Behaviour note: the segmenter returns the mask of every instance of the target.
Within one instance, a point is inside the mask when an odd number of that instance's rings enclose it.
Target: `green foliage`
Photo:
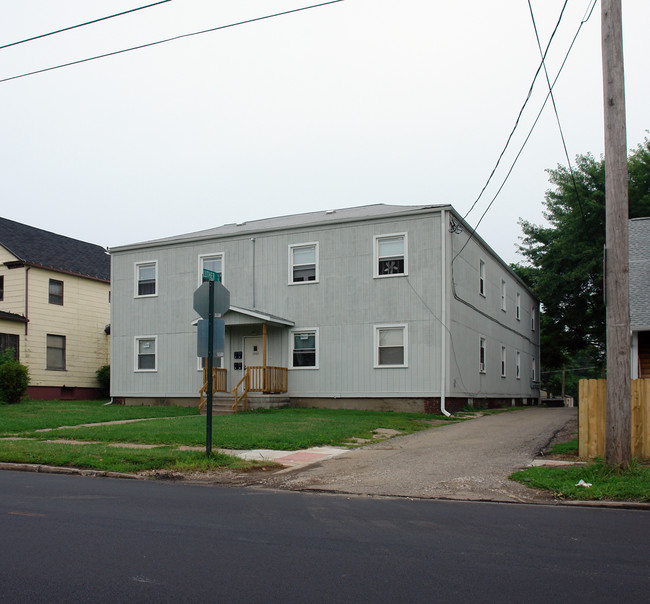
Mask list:
[[[100,385],[102,396],[106,397],[110,396],[110,365],[105,365],[100,367],[96,372],[97,379]]]
[[[541,301],[543,313],[540,319],[540,332],[543,370],[542,375],[543,387],[551,385],[553,392],[559,392],[561,375],[548,373],[566,366],[590,367],[582,377],[597,377],[601,375],[605,356],[605,310],[603,296],[603,251],[605,243],[605,163],[588,154],[577,157],[573,175],[566,167],[560,166],[547,172],[553,188],[546,191],[544,216],[549,225],[536,225],[524,220],[519,220],[524,235],[519,250],[526,260],[527,264],[512,266],[518,275],[528,284]],[[631,152],[628,162],[629,178],[629,214],[631,218],[650,216],[650,138],[646,140]],[[572,374],[568,392],[575,395],[578,376]]]
[[[565,467],[531,467],[511,475],[511,479],[530,487],[552,491],[555,497],[565,499],[588,500],[610,500],[650,502],[650,468],[634,461],[628,470],[621,470],[608,466],[600,459],[589,465],[577,465]],[[591,487],[576,486],[580,480],[591,484]]]
[[[28,368],[16,360],[15,350],[11,349],[6,349],[0,353],[0,401],[7,403],[18,403],[25,395],[29,382],[29,375]]]

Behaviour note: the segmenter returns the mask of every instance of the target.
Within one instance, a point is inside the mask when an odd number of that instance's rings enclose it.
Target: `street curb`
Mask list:
[[[61,467],[38,464],[15,463],[7,462],[0,462],[0,470],[7,470],[42,473],[88,476],[114,478],[139,479],[148,479],[148,477],[142,477],[137,475],[115,472],[87,469],[68,467]]]

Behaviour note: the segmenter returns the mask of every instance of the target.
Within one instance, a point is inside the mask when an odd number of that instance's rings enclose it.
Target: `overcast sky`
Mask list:
[[[527,0],[440,2],[429,0],[346,0],[339,3],[209,33],[11,81],[0,83],[0,180],[3,217],[109,247],[265,217],[377,203],[408,205],[449,203],[465,215],[487,180],[514,124],[540,60]],[[295,0],[173,0],[159,6],[25,44],[0,49],[0,79],[170,37],[309,5]],[[506,261],[517,261],[518,218],[541,222],[544,193],[549,186],[546,170],[566,162],[556,120],[549,103],[510,177],[478,231]],[[579,36],[554,91],[570,158],[585,152],[603,153],[603,132],[600,3]],[[155,0],[21,0],[1,0],[0,45],[147,4]],[[650,1],[623,0],[628,148],[642,141],[650,127]],[[501,184],[548,91],[541,73],[519,128],[490,186],[467,220],[474,225]],[[548,55],[548,71],[554,78],[591,0],[570,0]],[[543,47],[548,42],[565,0],[531,1]]]

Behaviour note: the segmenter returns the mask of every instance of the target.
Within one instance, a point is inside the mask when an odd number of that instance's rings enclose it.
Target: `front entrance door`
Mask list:
[[[263,366],[263,338],[260,336],[255,336],[253,337],[244,337],[244,370],[249,366]]]

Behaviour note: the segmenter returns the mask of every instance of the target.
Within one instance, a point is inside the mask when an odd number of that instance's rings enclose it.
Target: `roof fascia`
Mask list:
[[[105,279],[65,270],[47,266],[36,263],[21,261],[12,261],[3,263],[7,268],[12,269],[26,267],[35,268],[48,271],[87,279],[104,283],[110,284],[110,279]]]

